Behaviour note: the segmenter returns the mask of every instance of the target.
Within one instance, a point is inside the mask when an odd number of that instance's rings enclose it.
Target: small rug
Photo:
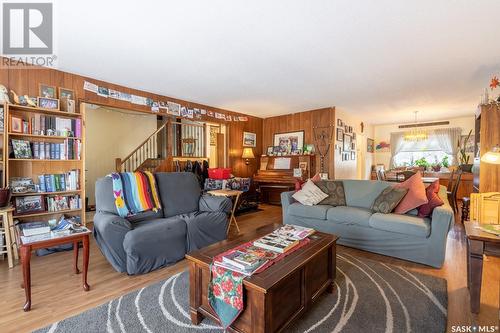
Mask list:
[[[337,259],[336,293],[323,295],[308,312],[294,323],[286,332],[385,332],[389,333],[410,332],[445,332],[447,322],[447,280],[411,272],[403,268],[356,257],[345,253],[338,253]],[[224,332],[214,321],[206,319],[198,326],[191,324],[189,313],[189,279],[188,272],[182,272],[173,276],[166,280],[122,296],[107,303],[39,330],[36,332],[111,332]]]

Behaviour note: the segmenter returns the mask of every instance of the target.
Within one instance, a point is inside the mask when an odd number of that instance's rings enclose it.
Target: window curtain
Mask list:
[[[393,132],[392,134],[391,132],[390,143],[391,156],[390,161],[390,168],[394,168],[394,157],[400,152],[401,152],[404,146],[404,132]]]
[[[459,128],[443,128],[434,130],[435,139],[438,144],[440,149],[444,152],[452,156],[453,158],[453,164],[456,164],[458,151],[458,143],[460,139],[462,130]]]

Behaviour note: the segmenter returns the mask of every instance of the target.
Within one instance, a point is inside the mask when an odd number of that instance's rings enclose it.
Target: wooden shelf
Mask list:
[[[77,209],[72,209],[62,210],[54,212],[50,212],[46,211],[33,213],[29,214],[25,214],[15,215],[12,217],[17,218],[24,218],[31,217],[44,216],[60,214],[71,213],[78,212],[82,213],[82,209],[84,208],[79,208]]]
[[[27,196],[38,195],[47,195],[45,196],[59,195],[74,194],[81,193],[81,190],[72,190],[68,191],[64,191],[48,192],[41,192],[21,193],[13,193],[12,196],[13,197]]]
[[[74,159],[68,159],[64,160],[54,159],[22,159],[10,158],[7,160],[11,161],[30,162],[77,162],[82,160]]]
[[[23,133],[9,132],[8,135],[10,136],[27,137],[34,138],[53,139],[82,139],[80,138],[75,137],[59,136],[54,136],[40,135]]]
[[[58,115],[66,117],[75,117],[79,118],[83,115],[79,113],[71,113],[63,111],[57,110],[48,109],[23,106],[13,104],[9,104],[9,110],[30,112],[39,113],[50,114],[54,115]]]

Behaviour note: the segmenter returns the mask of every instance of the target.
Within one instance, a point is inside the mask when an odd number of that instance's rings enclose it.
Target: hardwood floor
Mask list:
[[[20,286],[22,275],[19,265],[9,270],[6,260],[0,262],[0,332],[28,332],[96,306],[129,292],[164,279],[175,273],[187,269],[186,259],[169,267],[145,275],[129,276],[115,272],[102,255],[92,239],[88,281],[91,287],[90,292],[84,292],[81,285],[81,276],[72,274],[72,251],[64,252],[43,257],[32,256],[32,310],[27,313],[23,312],[24,293]],[[481,302],[481,311],[479,315],[471,315],[469,308],[469,299],[466,285],[465,246],[463,226],[456,223],[448,237],[446,261],[443,269],[436,269],[392,258],[343,247],[338,251],[346,251],[363,257],[403,266],[413,271],[444,278],[448,281],[448,332],[455,325],[498,325],[499,317],[499,298],[500,258],[488,257],[485,261]],[[270,223],[281,223],[281,207],[262,205],[262,211],[239,216],[237,219],[242,233]]]

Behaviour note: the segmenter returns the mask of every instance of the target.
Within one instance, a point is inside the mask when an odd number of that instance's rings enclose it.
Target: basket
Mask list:
[[[214,179],[220,179],[218,180],[225,179],[229,179],[231,174],[232,169],[230,168],[209,168],[208,170],[209,178]]]

